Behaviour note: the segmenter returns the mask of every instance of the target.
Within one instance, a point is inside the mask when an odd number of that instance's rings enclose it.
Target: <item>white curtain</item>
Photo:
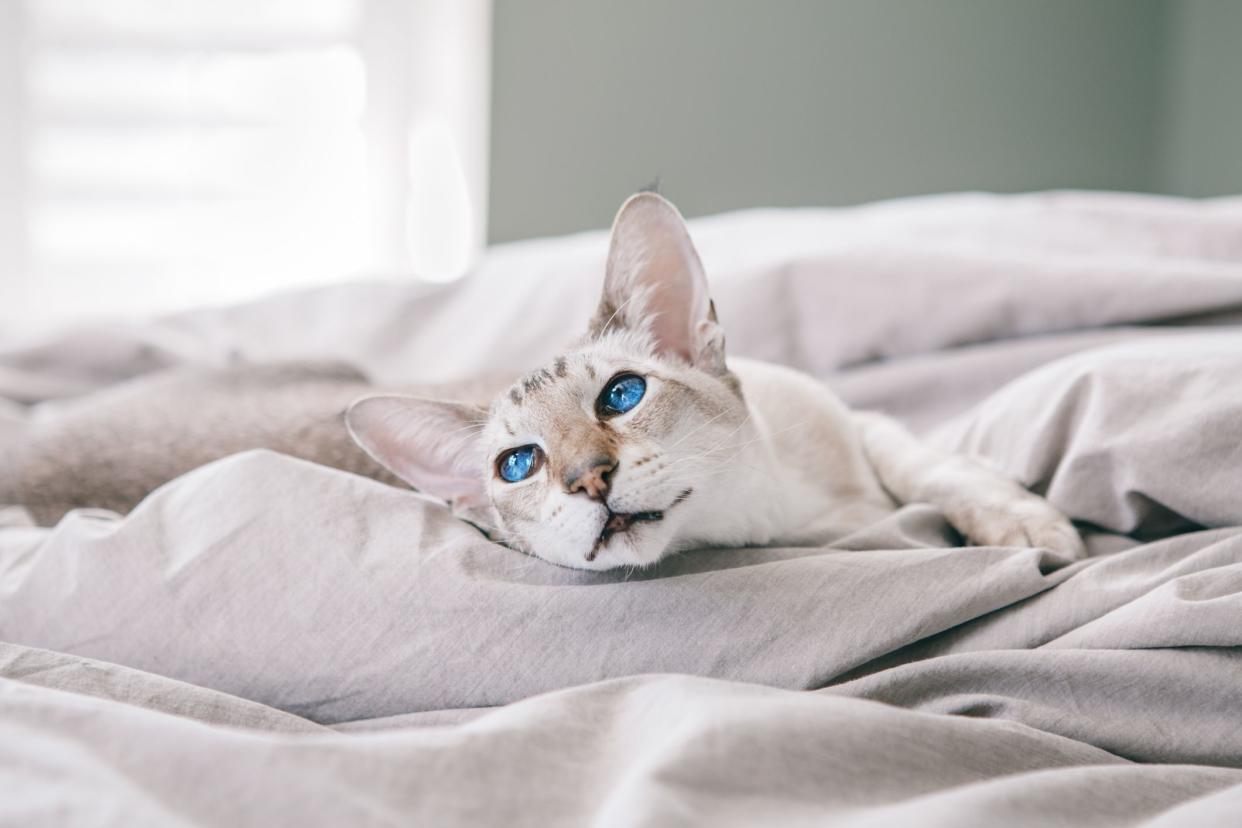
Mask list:
[[[0,172],[8,181],[0,198],[0,325],[27,327],[86,314],[143,312],[242,299],[276,290],[378,272],[444,280],[462,274],[485,240],[491,0],[3,0],[0,9]]]

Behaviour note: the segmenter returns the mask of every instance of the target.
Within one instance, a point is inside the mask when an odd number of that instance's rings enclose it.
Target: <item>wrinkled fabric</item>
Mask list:
[[[246,825],[297,824],[912,825],[1236,825],[1242,804],[1242,326],[1242,202],[1065,193],[1012,197],[958,195],[839,210],[761,211],[692,222],[733,352],[785,362],[824,378],[853,404],[890,411],[940,447],[977,454],[1045,495],[1079,523],[1091,556],[1070,566],[1040,549],[964,547],[934,508],[917,503],[830,546],[689,551],[642,572],[591,573],[562,569],[493,544],[434,502],[372,481],[261,450],[226,458],[168,483],[127,516],[81,509],[47,530],[0,512],[0,824]],[[553,354],[575,332],[548,329],[547,298],[555,295],[556,318],[587,318],[600,283],[605,237],[586,235],[500,247],[467,282],[444,289],[380,283],[344,286],[145,322],[89,326],[0,352],[0,454],[45,407],[165,366],[295,358],[348,359],[383,381],[421,384],[524,369]]]

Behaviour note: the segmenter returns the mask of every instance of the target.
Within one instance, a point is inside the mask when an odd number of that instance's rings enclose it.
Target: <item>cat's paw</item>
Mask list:
[[[1079,534],[1067,518],[1043,498],[1024,490],[1008,497],[967,506],[948,515],[950,522],[975,545],[1028,547],[1048,549],[1070,560],[1077,560],[1086,556],[1085,546]]]

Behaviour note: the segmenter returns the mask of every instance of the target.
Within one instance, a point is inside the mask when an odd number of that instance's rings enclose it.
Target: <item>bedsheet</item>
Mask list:
[[[1235,824],[1242,807],[1242,326],[1242,200],[1190,201],[1086,192],[1018,196],[955,195],[849,209],[745,212],[692,222],[733,353],[789,363],[824,379],[855,405],[888,410],[943,447],[980,454],[1048,497],[1080,524],[1091,556],[1070,566],[1042,549],[964,547],[935,510],[920,503],[825,547],[697,550],[647,570],[599,573],[564,570],[493,544],[419,495],[266,451],[234,455],[168,483],[127,516],[81,509],[46,530],[0,511],[0,824],[456,824],[755,825]],[[348,359],[385,384],[445,382],[530,368],[576,334],[559,323],[589,315],[602,272],[603,233],[498,247],[466,281],[448,288],[368,281],[165,318],[87,325],[0,351],[0,454],[42,410],[162,367],[241,360]]]

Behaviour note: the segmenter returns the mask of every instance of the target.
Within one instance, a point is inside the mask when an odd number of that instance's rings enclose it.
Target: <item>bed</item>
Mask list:
[[[1242,794],[1242,199],[1195,201],[1118,194],[1059,192],[1011,196],[960,193],[846,209],[745,211],[691,222],[733,353],[793,365],[829,383],[854,406],[889,411],[934,444],[983,456],[1049,498],[1082,528],[1091,556],[1073,564],[1041,549],[964,547],[936,510],[919,503],[826,547],[694,550],[642,571],[586,572],[559,568],[493,544],[438,504],[410,492],[264,450],[234,455],[173,480],[127,515],[81,509],[42,529],[15,508],[0,510],[0,824],[467,825],[973,825],[1066,824],[1237,825]],[[447,287],[371,280],[273,297],[249,305],[79,327],[39,341],[6,341],[0,351],[0,456],[43,411],[161,368],[299,359],[348,361],[382,384],[444,384],[530,369],[578,334],[596,301],[607,240],[603,232],[497,246],[463,282]]]

